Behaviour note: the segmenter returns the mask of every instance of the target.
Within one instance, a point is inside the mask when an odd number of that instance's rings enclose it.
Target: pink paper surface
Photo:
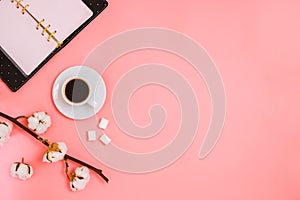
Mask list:
[[[67,46],[58,54],[23,87],[17,93],[13,93],[1,81],[0,110],[12,116],[29,115],[36,111],[46,111],[52,116],[52,125],[45,135],[50,141],[65,141],[69,148],[68,153],[102,169],[105,175],[110,178],[110,183],[106,184],[95,174],[91,172],[91,179],[85,190],[78,192],[71,192],[64,171],[64,163],[45,164],[41,162],[45,148],[15,126],[9,142],[0,148],[0,198],[12,200],[23,199],[132,199],[181,199],[223,199],[230,200],[249,199],[295,200],[300,199],[300,137],[299,133],[300,99],[299,87],[300,61],[299,57],[300,43],[299,1],[239,1],[235,0],[221,1],[176,1],[138,0],[119,1],[111,0],[108,8]],[[197,134],[192,144],[182,157],[170,166],[155,172],[143,174],[133,174],[120,172],[110,168],[94,158],[83,145],[76,130],[74,121],[62,116],[56,109],[51,98],[52,84],[61,71],[71,66],[82,64],[91,51],[100,43],[121,32],[142,27],[158,27],[172,29],[191,37],[205,48],[217,66],[223,80],[226,92],[226,118],[224,128],[220,139],[211,153],[203,160],[198,160],[198,153],[209,125],[211,114],[211,106],[210,97],[202,77],[197,74],[194,69],[178,58],[168,54],[149,50],[131,53],[117,60],[102,74],[107,86],[107,102],[97,116],[109,119],[110,123],[105,133],[112,138],[112,142],[129,151],[142,152],[154,151],[167,143],[174,135],[179,128],[180,110],[174,95],[159,87],[149,86],[140,89],[130,98],[129,109],[133,120],[141,126],[149,123],[148,109],[154,104],[163,104],[168,115],[167,121],[160,134],[147,140],[136,140],[125,135],[118,129],[113,119],[111,108],[112,91],[120,78],[135,67],[144,63],[164,63],[184,76],[193,89],[197,98],[201,117]],[[31,179],[24,182],[10,177],[10,167],[13,162],[21,160],[22,157],[33,166],[34,174]],[[72,169],[77,165],[71,163]]]

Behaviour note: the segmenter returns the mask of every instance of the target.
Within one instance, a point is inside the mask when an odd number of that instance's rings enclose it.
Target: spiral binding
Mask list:
[[[27,4],[26,5],[22,4],[22,1],[24,0],[11,0],[11,3],[15,3],[16,1],[16,7],[18,10],[21,6],[22,10],[21,9],[22,14],[23,14],[27,13],[32,19],[36,21],[37,24],[36,29],[37,30],[39,30],[40,27],[42,30],[41,34],[43,37],[46,33],[48,35],[47,40],[49,43],[51,39],[55,41],[57,44],[56,48],[58,48],[64,43],[60,41],[54,36],[57,32],[56,30],[52,32],[49,31],[50,25],[44,26],[43,22],[44,24],[45,19],[39,20],[38,20],[34,17],[32,13],[31,14],[27,8],[31,5]]]

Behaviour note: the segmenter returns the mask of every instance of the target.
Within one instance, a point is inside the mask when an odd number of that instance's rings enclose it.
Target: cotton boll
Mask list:
[[[8,122],[0,122],[0,146],[1,146],[8,141],[10,134],[12,130],[12,124]]]
[[[71,182],[70,183],[70,187],[72,191],[76,191],[83,190],[87,184],[89,182],[85,180],[81,180],[77,178],[75,179]]]
[[[79,176],[85,178],[83,179],[88,179],[88,181],[90,177],[89,170],[87,167],[81,166],[83,167],[77,167],[75,171],[76,176]]]
[[[48,116],[46,112],[37,112],[28,118],[28,127],[33,130],[38,134],[41,134],[47,131],[51,124],[51,119],[49,115]]]
[[[33,170],[31,166],[27,164],[22,161],[21,163],[19,162],[15,162],[11,167],[11,175],[12,177],[16,177],[22,180],[26,180],[32,176],[33,174]]]
[[[76,191],[83,190],[89,181],[90,179],[89,169],[86,167],[80,167],[76,168],[76,169],[74,173],[72,173],[72,174],[70,182],[70,187],[72,191]]]
[[[65,155],[67,151],[67,147],[65,143],[61,142],[56,142],[58,143],[53,143],[49,146],[48,150],[44,153],[43,160],[43,162],[52,163],[62,160],[63,160]]]

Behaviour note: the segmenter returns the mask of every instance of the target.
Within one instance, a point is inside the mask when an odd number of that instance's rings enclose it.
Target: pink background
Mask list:
[[[300,130],[299,126],[300,106],[299,79],[300,69],[299,48],[300,22],[299,1],[294,0],[256,1],[240,1],[236,0],[220,1],[204,1],[200,0],[183,1],[133,0],[121,1],[111,0],[108,8],[90,25],[64,49],[57,55],[17,93],[12,93],[1,81],[0,110],[12,116],[29,115],[36,111],[47,111],[52,117],[53,125],[44,136],[53,141],[65,141],[69,148],[69,153],[103,169],[105,174],[112,180],[107,185],[94,174],[84,191],[71,192],[64,174],[64,166],[63,162],[52,164],[41,163],[41,159],[44,147],[16,127],[9,141],[0,150],[0,191],[1,199],[117,199],[273,199],[300,200]],[[108,87],[108,100],[97,116],[112,119],[107,132],[118,145],[139,152],[157,149],[174,136],[179,124],[178,107],[172,95],[165,91],[151,86],[140,90],[131,100],[131,104],[133,119],[140,125],[148,122],[146,111],[152,103],[160,103],[165,105],[168,112],[168,121],[160,139],[154,138],[149,141],[138,141],[126,138],[115,126],[110,109],[111,91],[120,76],[138,64],[151,61],[168,64],[185,76],[194,89],[198,99],[202,116],[198,133],[191,147],[177,162],[169,167],[154,173],[135,175],[118,172],[105,166],[91,156],[81,143],[72,120],[66,118],[57,111],[51,99],[52,84],[60,72],[71,66],[81,64],[88,55],[98,44],[112,36],[126,30],[151,26],[167,28],[181,32],[193,38],[205,48],[215,62],[223,78],[227,97],[227,115],[224,129],[221,138],[212,153],[205,160],[199,160],[197,156],[209,123],[210,111],[211,107],[207,90],[201,77],[195,73],[191,67],[182,65],[176,59],[157,52],[143,52],[130,55],[115,62],[103,75]],[[9,170],[12,163],[21,159],[23,156],[34,168],[34,176],[25,182],[10,177]]]

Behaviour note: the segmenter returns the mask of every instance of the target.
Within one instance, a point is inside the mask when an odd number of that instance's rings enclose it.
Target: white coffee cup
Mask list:
[[[81,77],[71,77],[69,78],[63,82],[61,89],[61,93],[63,98],[65,102],[72,106],[80,106],[86,104],[87,104],[93,107],[97,107],[95,102],[91,97],[92,90],[89,81]]]

